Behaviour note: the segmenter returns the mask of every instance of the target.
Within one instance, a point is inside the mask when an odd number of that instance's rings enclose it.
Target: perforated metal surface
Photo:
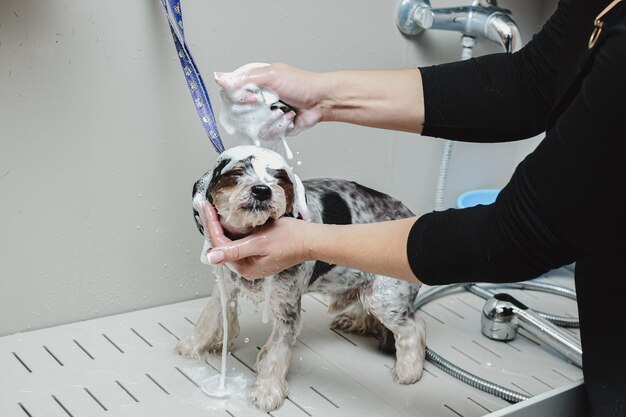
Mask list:
[[[219,373],[219,357],[211,358],[208,363],[182,358],[174,354],[175,342],[190,333],[207,299],[200,299],[181,303],[0,338],[0,416],[74,416],[255,416],[264,414],[238,400],[217,401],[203,394],[199,386],[204,378]],[[306,295],[303,300],[304,328],[294,348],[289,375],[290,393],[284,406],[270,415],[279,416],[484,416],[510,405],[504,401],[463,384],[427,363],[422,380],[410,387],[393,384],[390,374],[394,359],[377,351],[375,339],[338,333],[328,329],[333,316],[327,315],[323,298]],[[454,363],[480,376],[529,395],[537,395],[582,379],[581,371],[529,337],[521,336],[508,344],[489,340],[480,334],[480,311],[484,301],[468,292],[446,297],[426,305],[423,312],[427,325],[427,342],[430,348]],[[229,360],[230,372],[242,375],[249,381],[253,380],[256,353],[269,334],[269,325],[263,325],[258,308],[243,301],[240,319],[241,331]],[[525,291],[509,291],[527,305],[556,314],[576,316],[576,307],[573,301],[550,295]],[[550,281],[572,288],[573,282],[566,271],[551,273]]]

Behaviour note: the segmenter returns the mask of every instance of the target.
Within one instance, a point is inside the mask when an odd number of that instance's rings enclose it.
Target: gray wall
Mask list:
[[[0,10],[0,335],[184,300],[209,294],[212,283],[208,269],[198,261],[202,242],[191,216],[191,185],[216,159],[190,102],[159,0],[2,0]],[[407,68],[455,60],[459,55],[459,34],[434,32],[413,40],[401,36],[394,24],[396,1],[319,0],[315,1],[212,1],[184,0],[187,38],[218,109],[221,102],[211,79],[212,71],[229,71],[249,62],[287,62],[311,70]],[[299,165],[293,167],[302,178],[329,176],[356,180],[402,199],[416,214],[431,210],[442,140],[342,124],[324,124],[289,140]],[[458,193],[476,187],[502,187],[518,161],[536,145],[537,139],[512,144],[492,145],[456,144],[450,168],[447,206],[452,206]],[[512,9],[526,42],[555,8],[555,0],[507,1],[500,5]],[[481,43],[475,55],[498,51],[496,45]],[[438,6],[460,4],[450,0],[433,1]]]

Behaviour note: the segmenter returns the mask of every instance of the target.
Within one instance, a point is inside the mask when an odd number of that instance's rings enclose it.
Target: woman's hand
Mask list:
[[[216,83],[224,89],[235,89],[251,84],[271,89],[278,95],[280,99],[295,109],[294,128],[287,134],[294,135],[322,121],[344,122],[372,127],[418,133],[422,132],[424,121],[424,100],[421,75],[419,69],[401,70],[310,72],[285,64],[276,64],[260,66],[248,64],[231,73],[215,73]],[[259,91],[250,91],[247,95],[238,98],[242,104],[253,104],[259,102]],[[291,122],[287,112],[286,119],[279,122]],[[269,134],[267,139],[276,139]],[[277,119],[283,115],[276,114]]]
[[[376,223],[341,225],[311,223],[301,220],[284,217],[275,221],[258,232],[237,241],[232,241],[225,236],[215,209],[209,202],[204,209],[207,228],[214,247],[208,253],[208,260],[214,264],[230,263],[244,277],[250,280],[269,276],[308,260],[317,260],[333,265],[339,265],[414,282],[419,282],[411,270],[407,256],[406,244],[408,235],[417,218],[413,217]]]
[[[281,271],[306,260],[304,246],[307,222],[291,218],[281,218],[266,226],[261,230],[247,237],[234,241],[225,236],[217,214],[212,204],[208,203],[203,207],[208,230],[213,247],[208,251],[207,256],[210,262],[217,265],[228,262],[245,278],[252,280],[273,275]]]
[[[296,110],[295,118],[290,114],[285,115],[290,121],[293,117],[294,128],[286,132],[288,136],[292,136],[315,125],[322,120],[324,112],[324,104],[322,74],[301,70],[286,64],[276,64],[268,65],[248,64],[230,73],[216,72],[214,76],[217,84],[226,92],[234,92],[249,84],[253,84],[259,87],[268,88],[278,95],[281,100]],[[240,104],[255,104],[262,100],[259,91],[247,90],[242,96],[236,96]],[[271,132],[266,132],[264,139],[274,139]],[[277,114],[277,119],[281,118],[283,113],[279,110],[275,110]]]

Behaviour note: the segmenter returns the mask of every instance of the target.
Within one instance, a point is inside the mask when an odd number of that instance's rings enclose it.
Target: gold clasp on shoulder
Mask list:
[[[603,27],[603,23],[602,18],[618,4],[623,0],[613,0],[606,8],[597,15],[594,21],[594,29],[590,37],[588,44],[588,48],[590,49],[594,47],[599,37]]]

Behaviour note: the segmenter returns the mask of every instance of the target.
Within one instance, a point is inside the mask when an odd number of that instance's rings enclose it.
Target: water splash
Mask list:
[[[270,302],[271,296],[273,290],[274,278],[273,276],[268,276],[270,277],[265,278],[265,282],[263,283],[264,297],[265,298],[264,302],[262,320],[264,324],[268,323],[269,319]]]
[[[226,368],[228,341],[228,321],[227,306],[226,293],[224,283],[224,268],[216,268],[217,272],[216,272],[220,297],[222,313],[223,323],[222,357],[221,360],[221,369],[219,381],[219,392],[223,393],[225,392]]]

